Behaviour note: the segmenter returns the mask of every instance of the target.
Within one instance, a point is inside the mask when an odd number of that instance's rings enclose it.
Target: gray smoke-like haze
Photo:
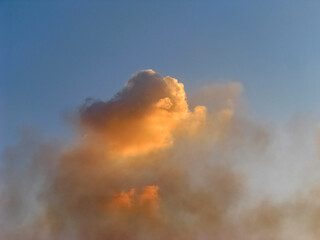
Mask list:
[[[170,77],[163,77],[150,69],[136,73],[116,96],[109,101],[87,100],[80,110],[77,126],[80,137],[65,147],[58,143],[46,141],[31,131],[23,132],[20,143],[4,151],[0,191],[0,239],[17,240],[62,240],[66,239],[93,240],[147,240],[152,239],[189,240],[301,240],[318,240],[320,236],[320,195],[318,167],[317,125],[306,117],[294,118],[286,129],[281,129],[252,120],[245,109],[245,102],[242,96],[243,88],[239,83],[207,86],[191,94],[188,103],[183,84]]]

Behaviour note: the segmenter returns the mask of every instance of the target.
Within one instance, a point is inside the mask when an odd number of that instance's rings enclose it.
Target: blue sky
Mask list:
[[[203,85],[215,82],[239,81],[244,85],[245,93],[253,113],[257,118],[280,121],[298,113],[320,113],[320,0],[267,0],[193,1],[69,1],[44,1],[0,0],[0,110],[0,146],[8,145],[16,140],[18,130],[24,126],[34,126],[50,136],[63,136],[69,133],[62,117],[63,112],[75,109],[88,97],[107,99],[120,89],[131,75],[138,70],[151,68],[160,73],[177,78],[185,84],[187,90]]]

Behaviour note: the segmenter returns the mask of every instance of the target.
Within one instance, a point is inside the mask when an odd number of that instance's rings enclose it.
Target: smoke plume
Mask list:
[[[317,135],[313,128],[308,134],[304,124],[293,123],[296,129],[300,128],[302,133],[288,134],[289,140],[284,144],[274,128],[254,121],[242,111],[245,102],[242,97],[242,84],[214,85],[201,89],[187,100],[184,85],[174,78],[162,76],[152,70],[145,70],[134,75],[119,93],[107,101],[88,99],[80,109],[77,127],[81,136],[67,146],[54,142],[45,141],[31,132],[24,133],[21,142],[5,151],[1,170],[0,207],[0,239],[18,240],[22,239],[51,240],[77,239],[82,240],[165,240],[203,240],[258,240],[314,240],[319,239],[320,192],[315,183],[318,176],[295,182],[290,179],[315,174],[310,169],[318,166]],[[281,187],[270,194],[273,185],[282,186],[288,182],[293,183],[292,191],[281,198]],[[289,174],[293,165],[306,171],[297,171],[293,177]],[[300,157],[309,159],[306,166],[300,162]],[[280,176],[286,176],[288,181],[281,180]]]

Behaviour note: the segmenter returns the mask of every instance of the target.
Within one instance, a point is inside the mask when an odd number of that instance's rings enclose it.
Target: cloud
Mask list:
[[[238,83],[209,86],[192,95],[190,99],[193,110],[189,107],[183,85],[173,78],[161,76],[150,69],[135,74],[115,97],[108,101],[88,100],[80,109],[78,130],[83,136],[63,148],[55,143],[39,140],[31,133],[15,147],[7,149],[4,159],[0,200],[0,237],[4,239],[73,239],[116,240],[213,239],[219,240],[234,239],[242,240],[259,239],[303,239],[316,240],[318,235],[317,221],[319,214],[317,188],[303,193],[282,202],[277,202],[268,195],[255,197],[256,189],[252,185],[264,171],[268,172],[269,161],[280,149],[274,148],[275,136],[270,129],[246,116],[237,113],[241,107],[243,86]],[[309,138],[309,135],[291,134],[292,138]],[[311,140],[308,146],[309,156],[313,156],[313,146]],[[274,179],[275,185],[279,179]],[[297,149],[302,145],[295,145]]]

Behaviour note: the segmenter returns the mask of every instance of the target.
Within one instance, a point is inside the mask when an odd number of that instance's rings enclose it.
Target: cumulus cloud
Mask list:
[[[188,104],[183,84],[170,77],[164,77],[150,69],[136,73],[131,77],[123,89],[109,101],[87,100],[79,112],[79,131],[83,136],[63,149],[56,144],[43,141],[33,141],[34,137],[22,139],[21,144],[7,150],[4,159],[0,200],[0,237],[4,239],[78,239],[109,240],[179,239],[183,240],[206,239],[224,240],[229,239],[246,240],[255,239],[305,239],[316,240],[319,233],[316,221],[320,215],[317,190],[307,191],[280,203],[267,196],[255,197],[257,188],[252,187],[269,163],[268,159],[273,157],[280,150],[274,147],[275,137],[270,129],[238,113],[243,103],[242,94],[243,88],[241,84],[214,85],[201,89],[190,97],[192,110]],[[307,156],[312,157],[316,149],[310,140]]]

